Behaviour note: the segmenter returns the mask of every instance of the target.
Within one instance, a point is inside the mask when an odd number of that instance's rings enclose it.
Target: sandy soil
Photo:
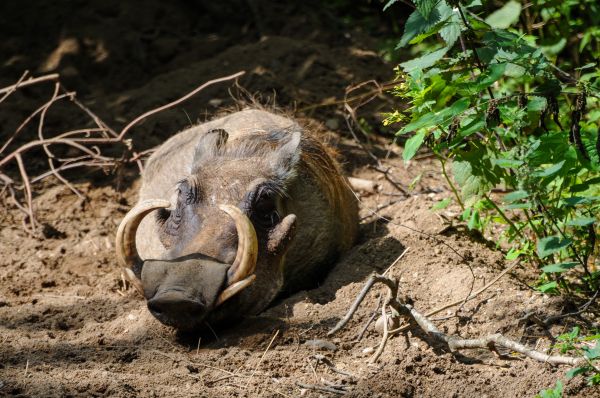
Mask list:
[[[136,198],[137,170],[129,167],[117,176],[85,171],[69,177],[86,198],[80,199],[64,186],[51,181],[37,185],[34,201],[37,217],[45,226],[42,237],[31,237],[20,227],[24,215],[5,199],[0,220],[0,396],[213,397],[329,396],[334,394],[303,388],[299,384],[344,384],[350,397],[531,397],[564,376],[567,367],[555,367],[515,356],[504,360],[482,350],[450,354],[415,329],[390,339],[378,363],[371,365],[367,362],[382,337],[370,325],[360,342],[356,338],[374,310],[384,288],[374,288],[348,326],[331,338],[325,334],[346,312],[371,272],[384,272],[405,249],[407,254],[387,273],[399,279],[403,293],[423,312],[468,295],[470,290],[484,285],[507,266],[494,244],[459,227],[449,227],[429,207],[449,194],[434,162],[426,156],[405,166],[399,158],[402,148],[390,145],[377,111],[391,107],[387,99],[378,99],[358,113],[379,135],[370,139],[376,154],[389,156],[384,163],[392,169],[393,177],[406,187],[419,178],[405,199],[371,167],[366,153],[349,137],[341,106],[306,108],[323,101],[343,98],[345,87],[371,78],[383,82],[392,78],[392,67],[377,56],[379,38],[389,21],[381,20],[376,30],[342,23],[332,10],[309,1],[294,5],[262,1],[237,1],[207,7],[196,2],[145,2],[144,9],[112,0],[91,7],[82,2],[37,2],[26,5],[11,2],[0,5],[0,15],[14,16],[0,30],[7,39],[0,43],[0,86],[11,85],[26,68],[38,73],[60,71],[67,86],[78,91],[82,100],[115,128],[146,110],[178,97],[206,80],[244,69],[249,73],[239,83],[250,93],[260,93],[262,103],[268,102],[325,127],[327,139],[337,146],[349,175],[379,181],[383,187],[380,194],[361,196],[361,240],[313,290],[303,291],[280,301],[260,316],[201,335],[181,335],[157,322],[146,310],[144,301],[133,291],[122,292],[113,249],[115,228]],[[547,348],[550,343],[543,331],[520,319],[528,312],[553,313],[561,309],[561,302],[528,289],[536,273],[519,268],[457,312],[455,307],[438,315],[441,331],[471,337],[500,332],[529,345]],[[245,96],[239,89],[221,86],[209,89],[182,106],[149,119],[132,131],[133,143],[141,150],[153,147],[193,122],[205,120],[236,101]],[[33,110],[30,104],[44,100],[44,92],[26,91],[1,105],[0,120],[8,132]],[[566,383],[567,397],[600,396],[579,377]],[[63,130],[79,122],[59,107],[49,125]],[[571,327],[560,323],[550,330],[555,334]],[[335,372],[322,359],[350,375]],[[19,139],[33,139],[33,131]],[[458,211],[452,208],[445,210],[447,216]],[[33,159],[28,168],[40,166]]]

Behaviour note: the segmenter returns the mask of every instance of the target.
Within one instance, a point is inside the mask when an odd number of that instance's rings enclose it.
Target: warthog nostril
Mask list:
[[[205,310],[205,306],[199,302],[191,299],[181,292],[179,291],[168,291],[159,294],[147,302],[147,306],[153,315],[160,319],[167,320],[167,319],[176,320],[196,317],[202,314]]]

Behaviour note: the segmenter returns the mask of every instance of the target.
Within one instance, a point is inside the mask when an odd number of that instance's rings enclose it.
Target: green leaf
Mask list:
[[[452,14],[452,9],[447,5],[445,1],[440,1],[437,7],[431,11],[427,17],[424,17],[418,9],[412,12],[406,21],[403,34],[400,41],[396,47],[398,49],[405,46],[415,37],[420,34],[428,31],[440,22],[444,21]]]
[[[567,222],[568,227],[569,226],[575,226],[582,227],[587,226],[592,224],[597,220],[593,217],[591,217],[579,216]]]
[[[578,375],[586,373],[586,371],[589,369],[586,367],[575,367],[577,368],[570,369],[570,370],[566,372],[565,376],[567,379],[571,379],[577,376]]]
[[[591,360],[595,359],[600,358],[600,341],[597,341],[595,346],[592,348],[586,347],[582,348],[585,353],[586,358],[590,359]]]
[[[446,208],[452,201],[452,199],[450,198],[445,198],[432,206],[431,209],[432,210],[441,210]]]
[[[453,176],[457,183],[457,185],[461,187],[461,194],[466,201],[471,202],[486,193],[489,187],[489,183],[483,176],[475,175],[473,172],[473,168],[470,162],[466,161],[453,161],[452,168]]]
[[[503,205],[503,209],[509,210],[522,209],[532,209],[533,207],[533,203],[531,202],[526,202],[524,203],[514,203],[504,206]]]
[[[595,196],[591,197],[586,197],[575,196],[568,198],[564,198],[563,201],[568,205],[573,206],[587,204],[585,205],[590,204],[594,202],[600,201],[600,197]]]
[[[506,29],[512,25],[513,23],[517,22],[521,11],[521,4],[516,1],[512,0],[507,2],[503,7],[495,11],[486,18],[484,21],[494,28],[499,29]]]
[[[479,213],[476,209],[471,214],[469,221],[467,225],[470,230],[474,230],[482,228],[481,227]]]
[[[437,4],[439,0],[414,0],[415,6],[416,8],[421,14],[425,19],[428,19],[432,11]]]
[[[530,96],[527,105],[527,111],[530,112],[539,112],[543,111],[546,107],[547,106],[547,102],[546,98],[537,96]]]
[[[552,281],[552,282],[547,283],[537,287],[537,291],[538,290],[544,293],[552,291],[557,289],[558,285],[556,281]]]
[[[462,21],[457,11],[450,9],[451,15],[444,24],[439,33],[446,43],[447,47],[452,47],[460,36],[462,25]]]
[[[567,247],[572,244],[572,240],[568,239],[569,238],[563,239],[557,236],[548,236],[550,237],[545,237],[539,240],[537,244],[537,251],[540,258],[544,258]]]
[[[542,268],[542,271],[546,273],[561,273],[573,268],[579,265],[579,263],[577,262],[563,262],[561,263],[553,264]]]
[[[547,45],[542,45],[541,47],[544,53],[549,56],[554,56],[561,52],[567,43],[567,39],[563,37],[562,37],[554,43]]]
[[[547,177],[552,175],[558,172],[562,168],[565,163],[565,159],[543,170],[532,173],[532,176],[537,177]]]
[[[475,91],[480,91],[488,87],[494,83],[501,78],[505,71],[507,63],[496,63],[490,65],[484,74],[480,75],[473,85],[468,88]]]
[[[444,47],[440,49],[426,54],[422,56],[405,62],[400,64],[400,65],[405,72],[409,73],[417,69],[422,70],[432,66],[443,57],[448,51],[450,47]]]
[[[576,70],[581,70],[588,69],[592,68],[596,66],[596,63],[594,62],[590,63],[589,63],[581,67],[577,68],[574,69]]]
[[[470,103],[468,98],[461,98],[453,103],[450,107],[445,108],[438,112],[429,112],[423,115],[418,119],[404,126],[397,134],[398,135],[417,130],[425,127],[430,128],[438,125],[453,118],[466,110]]]
[[[504,195],[503,199],[505,203],[510,203],[518,201],[529,197],[529,193],[523,190],[518,190],[505,195]]]
[[[396,135],[399,135],[420,129],[424,127],[432,127],[439,123],[440,119],[435,113],[431,112],[423,115],[416,120],[411,122],[403,127]]]
[[[465,126],[461,128],[460,133],[460,137],[465,137],[482,130],[485,126],[485,120],[482,115],[478,115],[478,117],[477,117],[470,122]]]
[[[513,159],[492,159],[492,164],[504,168],[517,168],[523,164],[525,163],[521,160]]]
[[[408,160],[412,159],[418,150],[421,146],[424,140],[426,133],[425,131],[421,131],[410,138],[406,141],[404,149],[402,154],[404,161],[408,161]]]

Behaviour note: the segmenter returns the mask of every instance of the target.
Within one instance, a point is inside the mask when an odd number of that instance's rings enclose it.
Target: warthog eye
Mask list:
[[[194,190],[190,189],[189,185],[184,181],[179,184],[176,193],[176,207],[172,210],[163,209],[158,215],[158,221],[164,224],[164,231],[169,235],[174,236],[178,234],[178,228],[181,223],[185,209],[190,203],[193,203],[194,197]]]
[[[256,195],[256,197],[253,202],[251,213],[252,220],[255,226],[267,229],[272,227],[280,222],[280,216],[277,210],[277,195],[272,192],[264,192]]]

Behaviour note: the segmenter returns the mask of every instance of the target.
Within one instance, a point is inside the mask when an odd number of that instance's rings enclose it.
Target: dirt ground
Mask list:
[[[483,286],[508,265],[494,243],[458,227],[450,227],[429,207],[449,194],[435,162],[426,156],[405,165],[399,157],[403,148],[390,144],[389,133],[380,126],[380,111],[391,109],[390,98],[379,98],[358,112],[373,131],[369,144],[403,187],[413,186],[407,199],[371,167],[372,161],[349,134],[341,105],[311,107],[322,102],[343,99],[345,87],[371,79],[384,83],[393,77],[393,65],[383,62],[379,54],[383,36],[393,34],[393,23],[376,12],[382,5],[365,1],[352,10],[324,7],[317,1],[291,2],[247,1],[214,2],[129,2],[105,1],[94,6],[82,1],[41,2],[2,2],[0,13],[5,19],[0,26],[0,87],[14,83],[26,68],[37,74],[58,71],[67,87],[77,90],[82,101],[116,129],[142,112],[179,97],[209,79],[244,70],[248,73],[239,81],[246,94],[229,84],[212,87],[181,106],[151,118],[133,130],[131,137],[138,150],[149,149],[192,123],[208,119],[250,93],[267,103],[324,126],[326,138],[338,148],[348,174],[377,181],[383,186],[380,194],[361,196],[361,235],[358,243],[314,290],[300,292],[279,302],[259,316],[200,335],[180,335],[151,317],[141,297],[131,290],[122,293],[113,242],[117,224],[136,200],[137,170],[131,166],[118,176],[82,171],[69,177],[87,199],[79,199],[66,187],[50,180],[35,186],[34,209],[44,227],[44,237],[31,237],[22,229],[23,214],[4,198],[0,221],[0,396],[39,397],[91,396],[120,397],[312,397],[336,395],[298,385],[344,384],[349,397],[531,397],[563,376],[568,367],[556,367],[515,356],[503,360],[482,349],[451,355],[414,328],[390,339],[378,363],[367,364],[381,337],[371,325],[359,342],[357,336],[373,312],[384,288],[374,288],[349,324],[338,334],[327,338],[327,332],[344,315],[371,272],[384,272],[405,249],[407,254],[387,272],[400,280],[402,292],[423,312],[467,296],[471,289]],[[520,318],[530,312],[553,314],[563,309],[560,300],[531,290],[536,273],[519,267],[457,312],[455,307],[437,315],[440,330],[469,338],[499,332],[540,350],[551,345],[543,330]],[[48,99],[46,91],[26,90],[0,106],[2,141],[33,109],[30,104]],[[565,383],[566,397],[591,397],[600,395],[579,377]],[[60,108],[48,121],[50,127],[63,131],[79,121]],[[573,326],[565,322],[549,330],[555,335]],[[443,212],[450,219],[458,210],[450,207]],[[34,131],[19,139],[33,139]],[[34,158],[27,167],[38,167]],[[345,373],[337,373],[325,361]]]

